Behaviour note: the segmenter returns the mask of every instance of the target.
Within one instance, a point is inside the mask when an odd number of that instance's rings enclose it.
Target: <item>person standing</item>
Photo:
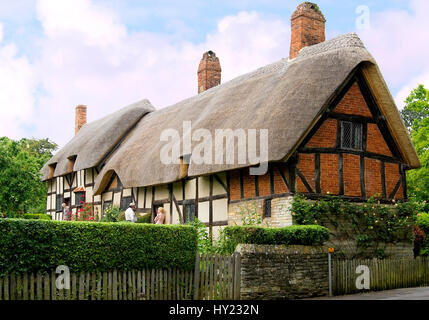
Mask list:
[[[66,221],[71,221],[71,211],[69,206],[67,202],[66,202],[62,204],[63,210],[63,220]]]
[[[135,213],[136,207],[135,203],[131,202],[133,203],[130,203],[129,207],[125,212],[125,220],[131,222],[137,222],[137,218]]]
[[[154,220],[155,224],[164,224],[165,218],[165,209],[162,207],[158,208],[158,210],[157,215]]]

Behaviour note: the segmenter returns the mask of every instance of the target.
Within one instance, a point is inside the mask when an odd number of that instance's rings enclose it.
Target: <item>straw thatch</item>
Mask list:
[[[160,152],[165,143],[160,141],[161,130],[169,128],[175,129],[182,135],[182,121],[192,121],[193,132],[200,128],[208,129],[214,138],[216,129],[269,129],[269,161],[287,160],[322,114],[343,83],[356,67],[360,65],[364,70],[364,74],[379,103],[404,159],[413,168],[419,167],[419,160],[393,100],[373,58],[368,52],[356,34],[347,34],[314,46],[304,48],[295,60],[289,61],[285,59],[235,79],[220,86],[215,87],[199,95],[172,106],[149,114],[142,119],[131,136],[110,159],[100,174],[95,186],[96,192],[101,192],[105,181],[113,172],[117,173],[125,187],[156,185],[176,181],[180,175],[180,165],[163,165],[160,160]],[[250,163],[238,165],[237,161],[232,165],[196,165],[191,162],[188,169],[188,176],[204,175],[251,165]],[[238,144],[234,149],[237,157]]]
[[[420,164],[412,143],[392,98],[373,58],[366,49],[356,34],[347,34],[314,46],[302,49],[297,58],[290,61],[284,59],[204,92],[167,108],[148,113],[139,122],[133,131],[108,160],[97,178],[94,189],[96,193],[100,193],[113,173],[117,174],[125,187],[149,186],[174,182],[184,174],[179,164],[164,165],[160,159],[160,153],[166,142],[161,141],[160,136],[164,129],[175,128],[183,138],[183,121],[191,121],[193,133],[199,128],[209,130],[214,138],[216,129],[269,129],[268,147],[269,161],[286,161],[293,153],[311,129],[315,125],[349,76],[359,66],[363,68],[364,75],[379,104],[406,163],[412,168],[418,168]],[[188,169],[188,176],[198,176],[252,165],[251,163],[237,164],[237,151],[240,147],[236,142],[235,149],[235,164],[227,165],[198,165],[190,163]],[[200,142],[193,142],[193,147]]]
[[[155,110],[148,100],[144,100],[135,103],[101,119],[84,125],[68,144],[55,154],[45,165],[41,171],[43,180],[49,179],[50,167],[56,165],[53,177],[61,176],[71,172],[91,168],[97,166],[128,131],[146,114]],[[75,160],[74,168],[70,168],[70,159]]]

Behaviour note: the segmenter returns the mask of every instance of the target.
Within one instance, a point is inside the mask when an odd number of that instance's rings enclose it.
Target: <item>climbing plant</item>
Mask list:
[[[292,214],[296,224],[305,225],[311,225],[316,224],[329,227],[332,233],[334,233],[340,238],[354,241],[358,249],[364,249],[370,255],[381,258],[385,255],[382,244],[402,242],[404,241],[413,242],[413,225],[419,211],[421,209],[419,204],[414,202],[394,202],[390,205],[382,204],[375,198],[369,199],[366,203],[360,204],[348,202],[337,197],[332,196],[315,201],[311,201],[302,196],[296,196],[292,204]]]

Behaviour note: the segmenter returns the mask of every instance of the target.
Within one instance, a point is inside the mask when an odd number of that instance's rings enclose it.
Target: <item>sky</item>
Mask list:
[[[289,0],[183,0],[179,1],[165,0],[0,0],[0,135],[12,138],[48,138],[62,146],[74,136],[74,110],[76,105],[83,104],[88,106],[88,121],[96,120],[139,100],[148,99],[158,109],[174,104],[197,93],[197,68],[203,53],[212,49],[221,60],[223,82],[288,56],[290,43],[290,16],[301,1]],[[374,0],[360,1],[316,0],[326,19],[326,39],[350,32],[356,32],[378,63],[397,105],[401,110],[405,98],[419,83],[429,87],[429,18],[429,0]]]

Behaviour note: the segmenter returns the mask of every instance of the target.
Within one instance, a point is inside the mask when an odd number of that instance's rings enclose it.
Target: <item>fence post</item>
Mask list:
[[[198,300],[199,295],[199,291],[200,267],[200,256],[198,252],[196,254],[195,264],[194,275],[194,300]]]
[[[240,300],[241,278],[241,257],[240,253],[236,252],[234,254],[234,267],[235,265],[234,272],[234,300]]]
[[[333,296],[332,291],[332,265],[331,256],[331,252],[328,252],[328,269],[329,285],[329,296],[331,297]]]

